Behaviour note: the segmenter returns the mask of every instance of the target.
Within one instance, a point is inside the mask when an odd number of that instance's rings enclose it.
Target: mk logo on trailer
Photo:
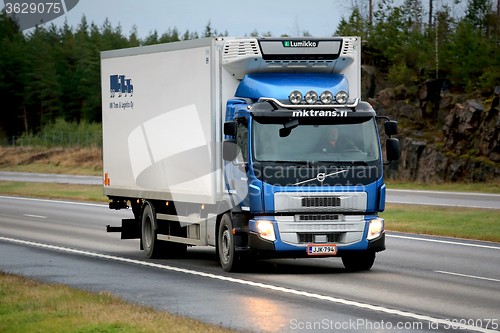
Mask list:
[[[124,75],[110,75],[110,98],[133,97],[133,89],[132,80]],[[109,105],[109,109],[133,109],[134,105],[132,99],[128,100],[122,100],[114,102],[112,100]]]
[[[133,93],[133,89],[132,80],[128,78],[127,79],[125,75],[110,75],[110,97],[113,98],[117,95],[119,95],[116,97],[125,97],[129,96],[132,97]]]

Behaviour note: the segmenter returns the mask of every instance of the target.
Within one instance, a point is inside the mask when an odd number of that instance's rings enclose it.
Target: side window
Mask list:
[[[246,123],[247,122],[238,122],[237,129],[237,134],[236,138],[238,147],[239,147],[243,158],[243,162],[248,162],[248,129]]]

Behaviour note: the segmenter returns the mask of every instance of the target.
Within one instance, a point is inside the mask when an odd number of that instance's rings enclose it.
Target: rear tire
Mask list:
[[[141,227],[141,240],[144,251],[147,257],[152,259],[156,258],[160,258],[163,256],[164,250],[162,242],[157,239],[157,231],[154,226],[157,225],[156,214],[154,207],[150,202],[146,202],[142,212]]]
[[[361,253],[355,253],[342,256],[342,261],[345,267],[349,271],[363,271],[370,270],[374,263],[375,257],[375,252],[363,252]]]
[[[239,256],[235,251],[234,240],[233,228],[231,219],[229,214],[224,214],[221,220],[218,232],[218,253],[220,262],[223,269],[227,272],[232,272],[236,271],[240,268],[241,264],[241,260]]]
[[[141,243],[144,251],[147,257],[152,259],[175,258],[181,257],[185,255],[187,247],[186,244],[172,242],[160,240],[158,238],[158,232],[160,229],[156,217],[156,212],[152,203],[150,202],[146,202],[142,212],[141,235]],[[174,236],[180,233],[180,226],[178,222],[167,222],[172,224],[170,226],[170,231],[174,232]],[[158,229],[154,229],[156,225]],[[185,237],[185,234],[180,236]],[[163,229],[167,229],[164,226]]]

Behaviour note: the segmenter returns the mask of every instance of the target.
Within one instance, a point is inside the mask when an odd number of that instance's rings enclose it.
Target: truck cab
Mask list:
[[[383,182],[383,163],[375,113],[368,103],[360,102],[354,107],[338,107],[335,101],[323,105],[317,97],[315,103],[300,102],[295,104],[277,96],[273,97],[261,96],[256,102],[241,99],[229,101],[226,116],[226,140],[224,145],[226,186],[233,217],[238,214],[238,230],[249,230],[244,236],[234,237],[235,246],[244,256],[246,252],[262,255],[283,257],[340,256],[347,268],[354,270],[368,269],[373,265],[375,253],[385,249],[384,221],[377,215],[385,209],[385,186]],[[319,83],[336,78],[317,76],[314,81]],[[318,85],[309,85],[303,95],[318,89]],[[300,80],[303,75],[296,75],[295,79]],[[310,93],[317,96],[325,92]],[[334,85],[327,93],[336,90]],[[260,80],[265,81],[265,77],[261,75]],[[270,81],[277,79],[274,74]],[[291,90],[288,96],[294,96]],[[219,248],[223,252],[228,249]]]
[[[234,271],[253,258],[340,257],[348,270],[366,270],[372,268],[376,253],[385,249],[384,220],[377,215],[385,209],[384,159],[381,148],[378,125],[383,123],[386,135],[386,162],[399,158],[396,122],[379,116],[367,102],[361,101],[361,41],[359,37],[301,38],[220,38],[183,42],[104,53],[103,85],[118,86],[118,71],[123,78],[134,78],[134,90],[123,105],[133,105],[134,109],[115,110],[111,100],[103,100],[104,164],[106,175],[105,192],[111,199],[110,208],[119,209],[132,205],[134,219],[122,220],[122,227],[110,227],[107,231],[121,231],[123,238],[139,238],[147,257],[157,257],[166,251],[171,254],[184,251],[188,245],[214,245],[224,271]],[[162,91],[169,92],[170,99],[156,100]],[[154,75],[162,70],[170,75]],[[103,87],[103,95],[109,95],[107,88]],[[153,71],[153,63],[161,67]]]
[[[359,81],[359,46],[357,37],[338,39],[333,38],[318,44],[295,41],[296,45],[311,45],[300,53],[288,54],[291,42],[287,38],[259,40],[262,52],[268,48],[273,53],[261,56],[275,66],[273,73],[254,73],[246,74],[237,88],[234,99],[227,101],[224,147],[225,173],[228,201],[238,232],[233,237],[234,247],[244,256],[248,253],[276,257],[341,256],[345,267],[352,270],[365,270],[372,267],[376,253],[385,249],[384,220],[377,215],[385,209],[385,185],[383,181],[383,164],[376,113],[368,103],[360,102]],[[238,259],[224,258],[224,254],[231,251],[223,246],[231,242],[219,244],[221,263],[229,271]],[[396,159],[399,153],[397,139],[388,138],[389,158]],[[320,54],[314,47],[319,44],[331,44],[327,55]],[[387,127],[389,136],[397,133],[397,123],[389,122]]]

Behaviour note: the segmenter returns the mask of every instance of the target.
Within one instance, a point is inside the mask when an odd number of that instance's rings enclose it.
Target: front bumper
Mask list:
[[[334,244],[337,248],[337,253],[333,255],[322,255],[323,257],[334,256],[340,257],[345,253],[349,253],[361,251],[368,251],[379,252],[386,249],[385,242],[385,234],[384,230],[378,237],[368,241],[366,237],[370,221],[376,218],[380,219],[376,216],[361,216],[361,220],[358,218],[348,218],[347,221],[357,221],[354,226],[348,227],[345,226],[345,221],[340,221],[328,223],[324,222],[312,225],[318,227],[308,232],[295,232],[295,243],[289,228],[290,221],[287,221],[284,226],[282,217],[261,217],[249,221],[248,245],[239,250],[250,252],[261,256],[277,258],[287,258],[308,257],[307,250],[308,245]],[[272,242],[259,236],[256,226],[256,221],[263,219],[272,221],[274,225],[276,240]],[[299,230],[305,226],[311,226],[311,223],[301,225],[299,221],[297,224]],[[281,237],[285,235],[285,240]],[[288,231],[282,233],[282,230]]]

